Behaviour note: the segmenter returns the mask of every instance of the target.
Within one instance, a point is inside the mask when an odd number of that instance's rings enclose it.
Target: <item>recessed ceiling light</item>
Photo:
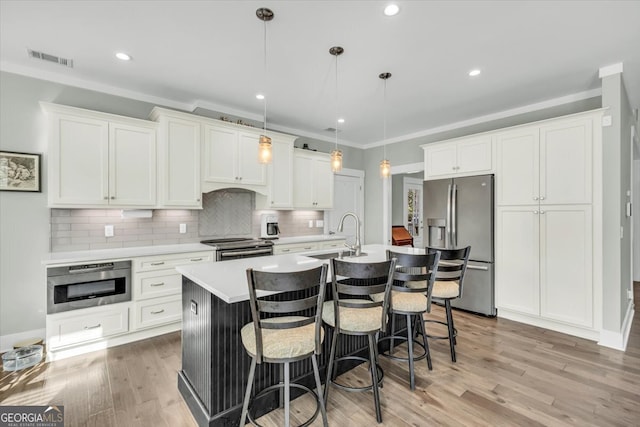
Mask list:
[[[345,119],[344,118],[340,118],[336,121],[338,121],[338,123],[344,123],[345,121]]]
[[[265,96],[262,94],[256,94],[256,98],[259,100],[261,100],[265,99]]]
[[[384,10],[384,14],[387,16],[392,16],[396,15],[399,11],[399,6],[395,4],[390,4],[386,6]]]
[[[481,70],[479,69],[474,69],[470,71],[469,71],[468,75],[472,77],[473,77],[477,76],[481,74]]]
[[[119,52],[114,55],[119,59],[124,61],[128,61],[131,60],[131,56],[123,52]]]

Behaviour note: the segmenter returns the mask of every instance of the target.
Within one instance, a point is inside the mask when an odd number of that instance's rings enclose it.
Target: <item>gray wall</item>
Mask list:
[[[601,108],[601,99],[597,97],[589,99],[519,115],[443,132],[436,134],[388,145],[386,149],[387,156],[393,166],[422,162],[424,157],[423,152],[419,145],[508,127],[598,108]],[[365,241],[369,244],[382,243],[382,182],[378,172],[378,165],[383,156],[383,147],[377,147],[365,150],[364,154],[365,176],[365,207],[367,214],[367,222],[365,226]]]

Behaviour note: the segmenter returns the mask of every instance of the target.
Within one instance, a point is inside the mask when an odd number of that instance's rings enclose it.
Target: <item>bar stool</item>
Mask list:
[[[378,343],[389,341],[390,345],[388,352],[381,352],[380,355],[396,360],[405,361],[409,363],[410,389],[415,391],[415,384],[414,361],[426,359],[429,370],[432,370],[432,364],[424,322],[423,314],[430,311],[432,293],[440,256],[438,251],[425,254],[411,254],[395,252],[387,250],[387,259],[397,259],[391,293],[389,311],[391,318],[391,334],[378,340]],[[406,316],[407,336],[396,335],[395,324],[396,315]],[[395,340],[407,341],[408,349],[407,357],[393,356]],[[415,340],[412,324],[421,330],[422,342]],[[424,350],[421,355],[414,356],[414,342]],[[381,294],[372,295],[373,300],[379,300],[384,296]]]
[[[377,362],[376,337],[379,332],[386,329],[388,301],[395,265],[395,259],[376,263],[367,263],[349,262],[333,258],[331,262],[332,270],[332,292],[333,300],[324,303],[322,316],[325,323],[334,328],[329,361],[327,367],[327,378],[324,399],[327,405],[330,385],[336,386],[346,391],[353,391],[358,392],[372,390],[374,395],[374,401],[377,422],[382,423],[379,393],[378,389],[383,373]],[[335,382],[334,376],[337,363],[346,360],[369,361],[372,381],[371,385],[360,387],[350,387]],[[340,334],[350,336],[368,336],[369,358],[354,356],[344,356],[336,358],[337,339]],[[384,295],[379,302],[370,300],[371,295],[379,293]]]
[[[322,415],[324,427],[328,425],[317,360],[317,355],[321,353],[324,336],[321,319],[326,284],[327,264],[306,270],[282,273],[266,272],[247,269],[247,276],[249,287],[251,312],[253,321],[242,328],[241,333],[242,342],[247,352],[252,359],[239,426],[244,426],[247,418],[252,423],[257,425],[249,412],[250,400],[256,365],[262,362],[284,364],[284,382],[268,387],[255,395],[254,399],[274,390],[284,388],[284,405],[285,427],[290,426],[290,387],[301,389],[314,394],[318,404],[316,411],[302,426],[307,426],[314,421],[320,411]],[[317,393],[301,384],[290,384],[290,363],[311,357]],[[275,300],[269,297],[274,292],[287,292],[285,300]],[[268,291],[267,296],[258,296],[258,291]]]
[[[444,249],[432,247],[427,247],[426,251],[440,251],[440,260],[432,293],[432,299],[435,302],[443,302],[445,306],[446,322],[434,320],[424,320],[427,322],[432,322],[441,324],[447,326],[448,336],[443,336],[427,335],[427,337],[434,339],[449,339],[451,358],[452,362],[456,362],[456,353],[455,348],[456,342],[457,330],[454,325],[451,307],[451,300],[458,298],[462,295],[464,279],[471,247],[468,246],[464,248],[454,249]]]

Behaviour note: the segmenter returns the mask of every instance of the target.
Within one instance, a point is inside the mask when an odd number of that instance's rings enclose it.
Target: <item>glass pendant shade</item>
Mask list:
[[[380,175],[382,178],[386,178],[390,176],[390,172],[391,166],[389,160],[383,159],[380,163]]]
[[[343,156],[341,150],[336,149],[331,152],[331,167],[333,172],[338,172],[342,170],[342,160]]]
[[[272,158],[272,142],[271,138],[264,135],[260,135],[259,142],[259,163],[263,164],[267,164],[271,162]]]

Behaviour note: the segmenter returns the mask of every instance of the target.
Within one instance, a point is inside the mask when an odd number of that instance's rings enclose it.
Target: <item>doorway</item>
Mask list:
[[[424,247],[423,240],[423,216],[422,212],[423,194],[423,181],[416,178],[403,177],[403,224],[413,238],[413,247],[420,248]]]
[[[332,210],[325,211],[325,233],[337,232],[338,225],[341,218],[346,212],[352,212],[356,214],[360,220],[360,235],[364,237],[364,171],[348,169],[344,169],[339,172],[334,174],[334,206]],[[346,237],[346,243],[350,245],[354,245],[356,232],[355,223],[352,219],[346,219],[344,225],[343,233]]]

